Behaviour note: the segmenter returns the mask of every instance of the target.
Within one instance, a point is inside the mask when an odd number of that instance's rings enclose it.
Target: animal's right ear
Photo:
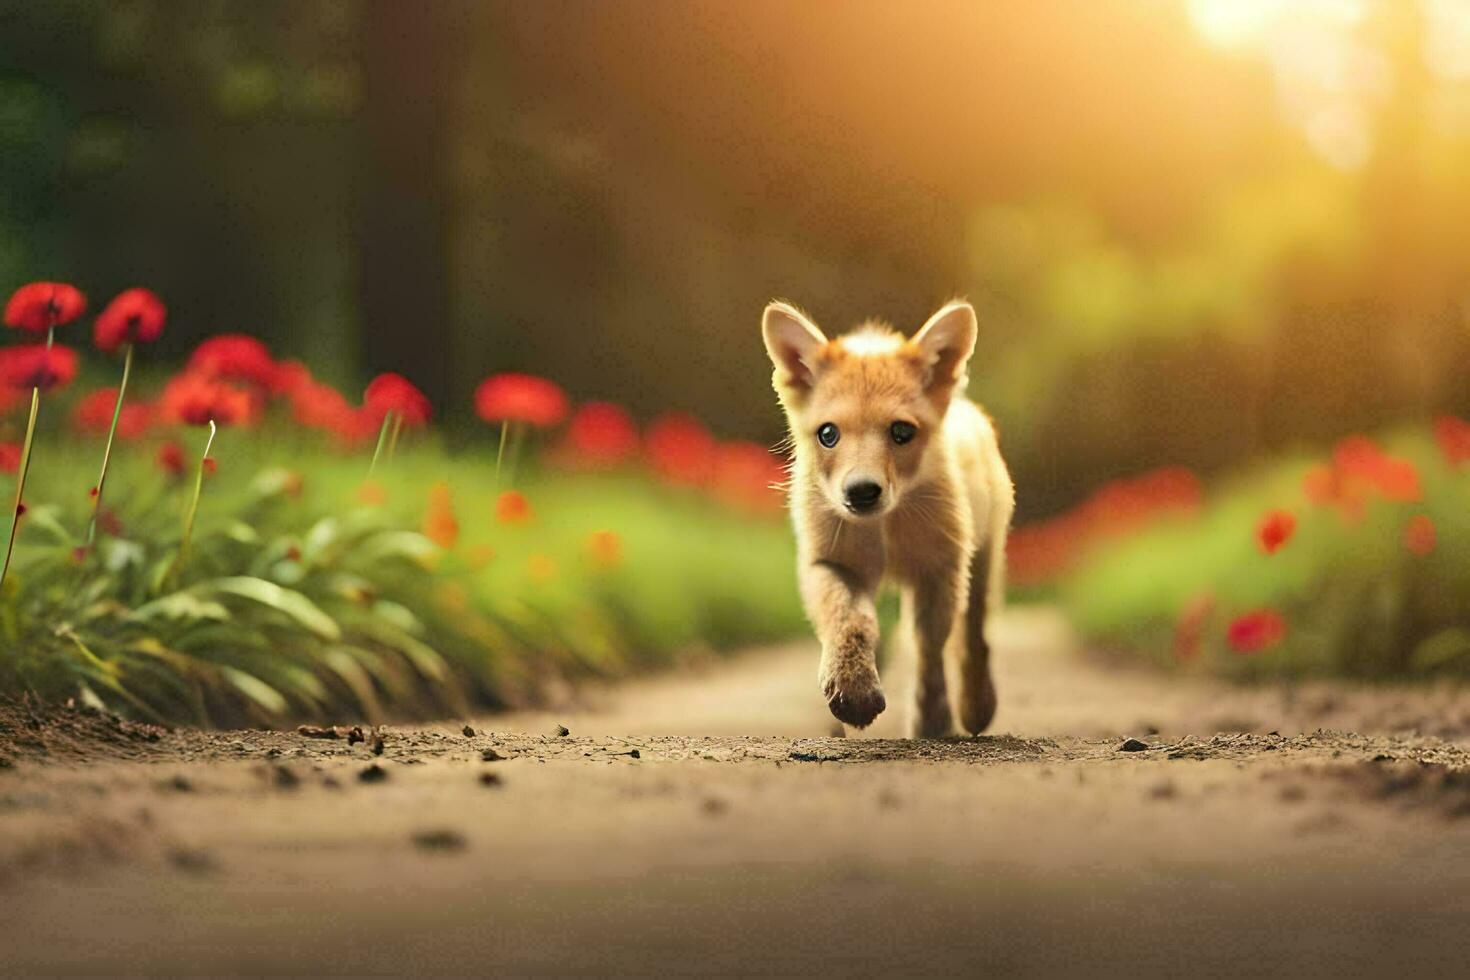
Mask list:
[[[762,325],[764,342],[770,357],[777,370],[777,383],[781,386],[808,390],[814,381],[817,353],[828,341],[821,331],[807,317],[794,307],[782,302],[772,302],[765,308]]]

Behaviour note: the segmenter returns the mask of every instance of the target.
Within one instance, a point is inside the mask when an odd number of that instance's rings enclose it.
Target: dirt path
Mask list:
[[[61,712],[37,728],[13,704],[0,722],[0,973],[66,972],[809,973],[856,975],[953,972],[1112,975],[1462,975],[1470,952],[1470,691],[1463,689],[1233,688],[1210,681],[1167,678],[1074,658],[1051,618],[1022,611],[1006,621],[998,655],[1002,706],[993,738],[900,743],[893,709],[867,737],[836,738],[815,690],[814,650],[804,644],[602,693],[581,710],[474,720],[387,730],[380,758],[365,744],[276,732],[162,733],[82,712]],[[1149,747],[1121,752],[1130,735]]]

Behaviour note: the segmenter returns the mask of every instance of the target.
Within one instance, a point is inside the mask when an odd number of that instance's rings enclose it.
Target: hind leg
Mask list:
[[[990,668],[990,651],[986,631],[987,620],[993,606],[998,606],[998,583],[1002,570],[997,563],[1003,560],[1003,541],[992,540],[975,552],[971,560],[969,600],[962,626],[962,635],[957,643],[959,692],[958,703],[959,722],[965,732],[978,735],[989,725],[996,711],[997,699]]]

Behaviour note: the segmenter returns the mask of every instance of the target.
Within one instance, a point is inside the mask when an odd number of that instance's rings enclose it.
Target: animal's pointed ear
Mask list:
[[[764,342],[770,357],[777,370],[777,385],[801,389],[810,388],[814,379],[817,351],[827,343],[827,339],[811,320],[794,307],[782,302],[772,302],[765,308],[762,324]]]
[[[913,338],[912,343],[926,359],[930,370],[926,386],[931,393],[947,396],[956,385],[962,385],[965,379],[966,366],[974,350],[977,336],[977,318],[974,309],[968,302],[957,300],[947,304],[933,315]]]

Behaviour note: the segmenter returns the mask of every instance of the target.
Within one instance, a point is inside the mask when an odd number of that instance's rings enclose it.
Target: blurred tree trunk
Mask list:
[[[464,7],[458,2],[419,4],[372,0],[363,7],[362,29],[364,92],[358,197],[359,287],[363,363],[373,372],[391,370],[403,373],[440,403],[451,393],[453,351],[450,237],[452,107],[463,36]]]

